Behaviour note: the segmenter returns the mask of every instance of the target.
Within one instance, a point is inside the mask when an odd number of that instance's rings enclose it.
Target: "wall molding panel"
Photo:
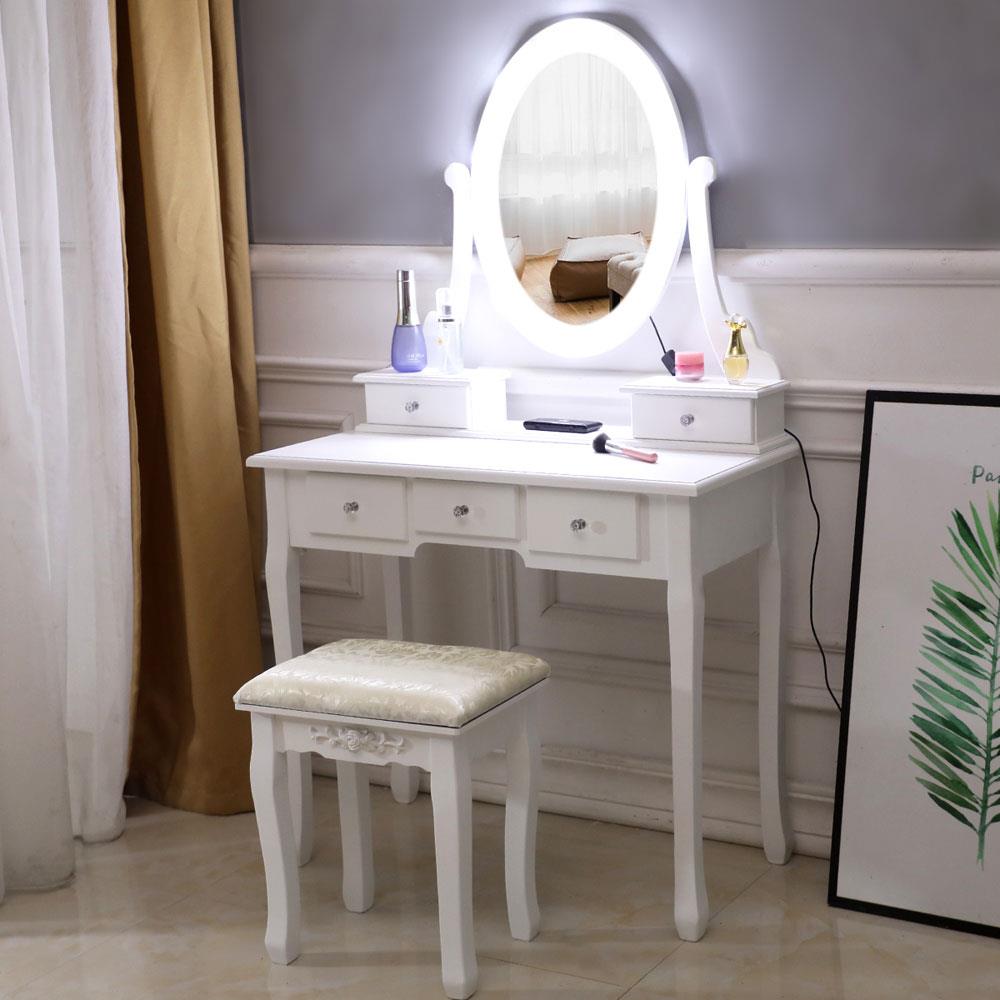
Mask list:
[[[406,259],[407,266],[424,274],[447,279],[450,272],[451,256],[450,247],[414,246],[310,245],[255,244],[250,247],[250,262],[253,279],[270,278],[302,280],[328,280],[373,281],[384,280],[386,272],[392,279],[401,259]]]
[[[353,413],[339,411],[328,411],[324,413],[317,413],[271,410],[261,410],[259,416],[262,426],[273,427],[304,428],[313,428],[317,430],[324,430],[330,433],[337,433],[353,429],[355,421]]]
[[[751,316],[788,376],[787,422],[805,443],[823,523],[816,587],[816,618],[836,692],[841,684],[864,398],[869,388],[996,392],[986,359],[995,356],[992,331],[983,319],[1000,309],[1000,251],[782,250],[719,252],[719,270],[728,304]],[[548,659],[554,669],[543,718],[543,809],[659,829],[671,829],[666,584],[527,570],[512,553],[424,546],[414,559],[415,638],[527,650]],[[352,376],[385,364],[394,316],[394,271],[399,265],[416,269],[421,308],[431,308],[435,287],[446,282],[451,264],[449,248],[381,246],[255,246],[251,250],[262,432],[265,448],[352,428],[364,420],[364,397]],[[756,574],[752,555],[706,579],[705,756],[706,833],[713,838],[760,844],[756,751]],[[814,525],[799,462],[787,464],[786,577],[788,593],[787,759],[792,818],[800,852],[828,855],[839,719],[823,684],[822,665],[808,626],[808,584]],[[493,316],[482,275],[475,275],[465,340],[468,360],[510,368],[510,416],[589,410],[593,390],[620,385],[624,371],[655,371],[659,352],[640,334],[612,354],[569,376]],[[347,637],[385,634],[380,561],[373,557],[309,552],[304,563],[303,618],[307,646]],[[701,349],[703,341],[684,341],[700,328],[689,259],[684,256],[655,315],[668,344]],[[486,801],[503,801],[503,756],[494,755],[476,769],[475,794]],[[627,402],[612,392],[598,420],[627,422]]]
[[[743,284],[827,286],[891,286],[1000,287],[1000,250],[866,249],[812,249],[785,248],[765,250],[717,249],[717,270],[721,277]],[[447,277],[450,270],[451,248],[434,246],[395,246],[257,244],[251,247],[250,260],[254,278],[277,278],[363,281],[384,279],[387,265],[391,273],[405,257],[407,266],[433,277]],[[684,250],[670,282],[694,281],[689,252]]]
[[[863,413],[865,394],[869,389],[891,390],[926,389],[926,384],[887,382],[863,382],[855,380],[831,381],[800,379],[790,379],[791,385],[786,398],[787,410],[827,413]],[[315,385],[351,385],[354,375],[385,365],[385,360],[357,360],[317,357],[303,358],[257,355],[258,382]],[[939,386],[942,391],[987,391],[985,387],[965,385]]]
[[[371,370],[381,365],[382,361],[333,358],[303,358],[257,355],[258,382],[321,385],[351,385],[354,376],[361,372]]]

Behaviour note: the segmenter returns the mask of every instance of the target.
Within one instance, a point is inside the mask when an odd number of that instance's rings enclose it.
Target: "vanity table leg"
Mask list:
[[[771,515],[772,529],[770,542],[758,550],[759,646],[758,739],[762,834],[765,856],[772,864],[785,864],[792,855],[794,840],[788,817],[784,784],[784,758],[782,688],[785,654],[783,635],[783,618],[781,561],[784,485],[784,464],[771,470],[772,484]]]
[[[384,557],[382,561],[386,616],[386,633],[388,639],[403,640],[412,636],[411,604],[411,588],[410,584],[411,562],[408,557]],[[393,797],[398,803],[410,803],[415,800],[419,790],[420,772],[419,768],[393,763],[390,767],[390,778]]]
[[[280,663],[303,654],[300,588],[300,551],[289,544],[288,521],[284,473],[280,470],[266,470],[265,481],[268,537],[265,564],[265,579],[276,663]],[[295,840],[300,865],[306,864],[311,857],[313,846],[312,756],[307,753],[301,754],[289,752],[287,756],[288,789]]]
[[[683,940],[696,941],[702,937],[707,925],[709,913],[704,874],[702,832],[702,685],[704,626],[704,595],[702,574],[694,556],[690,504],[678,509],[669,539],[671,562],[668,590],[673,793],[675,923],[678,934]]]

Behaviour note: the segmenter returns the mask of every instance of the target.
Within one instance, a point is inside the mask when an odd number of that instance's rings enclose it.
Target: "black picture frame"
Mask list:
[[[887,917],[1000,939],[1000,925],[985,924],[932,913],[846,897],[838,891],[846,773],[855,664],[861,566],[865,532],[872,436],[876,405],[881,402],[1000,408],[1000,395],[893,390],[869,390],[866,394],[856,513],[844,672],[828,889],[827,903],[832,907]]]

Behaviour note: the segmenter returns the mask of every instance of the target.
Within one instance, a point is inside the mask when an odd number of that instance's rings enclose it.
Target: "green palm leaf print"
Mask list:
[[[976,835],[978,865],[984,867],[986,837],[990,826],[1000,820],[1000,643],[1000,500],[989,496],[983,513],[970,503],[968,515],[955,508],[948,530],[952,545],[943,548],[962,579],[954,585],[932,580],[928,623],[924,626],[921,653],[924,660],[913,683],[914,699],[910,740],[914,753],[909,757],[919,770],[916,778],[934,804]]]

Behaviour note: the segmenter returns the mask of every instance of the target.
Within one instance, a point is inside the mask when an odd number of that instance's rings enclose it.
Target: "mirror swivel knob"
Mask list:
[[[453,514],[455,518],[462,518],[468,515],[471,509],[465,504],[457,505],[453,508]]]
[[[580,518],[576,518],[571,521],[570,526],[572,531],[577,532],[583,531],[587,526],[586,520]]]
[[[359,503],[356,501],[348,501],[343,504],[343,509],[344,513],[349,514],[357,513],[359,510]]]
[[[411,400],[404,404],[404,410],[408,413],[413,413],[419,409],[419,402],[415,400]]]
[[[687,413],[689,414],[684,414],[680,417],[680,421],[681,425],[686,427],[691,425],[694,422],[695,418],[693,414]]]

